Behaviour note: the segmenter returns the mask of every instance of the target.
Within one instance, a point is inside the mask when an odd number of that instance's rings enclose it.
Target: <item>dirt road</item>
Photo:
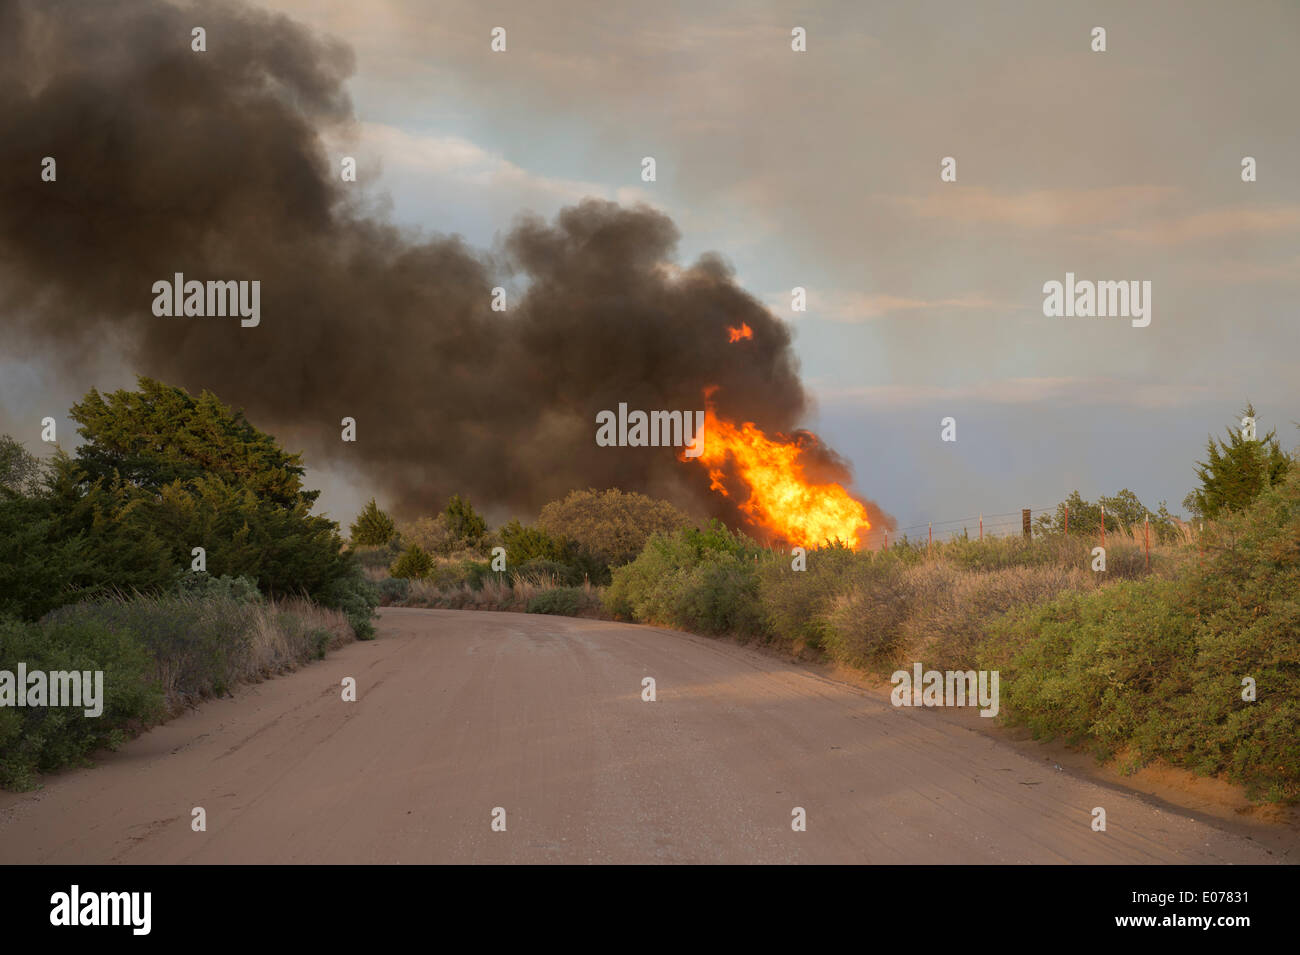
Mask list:
[[[379,640],[348,646],[322,662],[209,703],[97,760],[98,766],[53,777],[36,793],[0,795],[0,862],[127,863],[723,862],[966,863],[1248,863],[1280,861],[1251,840],[1054,766],[929,710],[892,708],[887,698],[735,645],[658,629],[536,615],[390,609],[383,612]],[[356,678],[357,702],[342,701],[343,678]],[[1106,809],[1107,831],[1092,831],[1092,809]],[[194,806],[206,810],[206,832],[190,828]],[[642,702],[642,679],[656,680],[656,702]],[[806,810],[806,832],[791,830],[794,807]],[[505,832],[491,829],[495,808],[505,809]]]

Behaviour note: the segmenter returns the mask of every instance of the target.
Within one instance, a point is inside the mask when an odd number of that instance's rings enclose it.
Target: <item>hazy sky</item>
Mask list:
[[[1055,504],[1076,487],[1089,499],[1128,487],[1153,507],[1163,498],[1178,512],[1209,431],[1219,435],[1249,399],[1289,449],[1297,443],[1300,261],[1300,153],[1297,149],[1300,3],[1112,2],[683,3],[441,2],[275,0],[270,6],[352,45],[357,58],[351,89],[358,125],[329,144],[333,153],[356,155],[368,195],[400,223],[487,246],[526,209],[548,216],[585,195],[648,202],[672,216],[682,231],[681,262],[713,249],[733,264],[741,283],[792,325],[806,381],[819,406],[809,425],[853,462],[858,487],[907,525]],[[33,415],[60,414],[88,387],[129,384],[106,343],[86,343],[106,353],[104,377],[96,382],[60,382],[30,355],[0,359],[0,427],[34,444]],[[1081,279],[1151,281],[1151,324],[1141,329],[1122,318],[1047,318],[1042,285],[1068,272]],[[367,494],[344,475],[312,472],[329,513],[346,522]],[[789,309],[794,285],[808,289],[808,312]],[[940,418],[956,418],[957,442],[940,442]],[[656,157],[657,182],[640,181],[643,156]],[[490,30],[507,29],[507,52],[490,51]],[[940,182],[940,161],[956,158],[957,182]],[[1244,156],[1256,158],[1258,182],[1241,181]],[[807,53],[789,48],[796,25],[807,30]],[[1091,30],[1105,27],[1107,51],[1093,53]]]

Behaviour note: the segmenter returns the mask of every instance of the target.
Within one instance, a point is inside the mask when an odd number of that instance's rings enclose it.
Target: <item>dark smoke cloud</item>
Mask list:
[[[615,486],[645,491],[743,524],[728,502],[709,491],[704,468],[679,462],[672,449],[601,449],[594,444],[595,414],[625,401],[633,409],[695,409],[711,384],[719,414],[790,434],[808,409],[787,327],[735,283],[723,260],[709,255],[684,270],[671,268],[678,230],[662,213],[590,200],[562,212],[554,223],[523,217],[496,250],[483,253],[454,238],[417,239],[358,210],[356,186],[342,183],[320,136],[354,119],[344,84],[354,68],[350,51],[282,17],[227,3],[186,10],[151,0],[0,2],[0,293],[8,342],[24,338],[75,372],[79,355],[116,348],[136,371],[241,405],[255,423],[305,445],[310,461],[348,461],[360,470],[383,502],[404,514],[434,511],[455,491],[498,510],[527,513],[574,488]],[[150,285],[177,272],[194,279],[261,280],[261,325],[245,330],[236,319],[156,318]],[[825,448],[816,457],[818,476],[848,481],[844,463]],[[506,313],[490,311],[492,287],[515,289]],[[358,443],[341,443],[339,421],[345,414],[358,421]],[[206,27],[208,53],[190,51],[190,29]],[[753,340],[729,345],[727,328],[746,322]],[[38,178],[43,156],[58,160],[57,183]]]

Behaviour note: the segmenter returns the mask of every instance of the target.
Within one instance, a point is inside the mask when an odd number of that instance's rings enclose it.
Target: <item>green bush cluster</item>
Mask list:
[[[705,633],[756,636],[819,648],[833,660],[886,673],[905,661],[921,660],[935,669],[1001,669],[1004,714],[1042,736],[1059,736],[1135,765],[1156,758],[1243,783],[1257,799],[1300,800],[1300,549],[1300,473],[1294,468],[1247,507],[1220,518],[1198,543],[1166,548],[1146,571],[1143,551],[1129,540],[1108,541],[1107,574],[1091,571],[1091,540],[1049,533],[1031,539],[957,540],[931,549],[900,544],[886,552],[855,552],[838,545],[808,550],[806,570],[792,570],[789,552],[771,552],[721,527],[654,535],[634,562],[615,570],[603,607],[613,616]],[[1258,699],[1243,701],[1243,678],[1253,679]]]
[[[433,559],[417,544],[412,544],[403,551],[400,556],[393,564],[389,572],[392,577],[404,579],[422,579],[428,576],[433,565]]]
[[[450,597],[466,587],[478,593],[486,583],[510,588],[518,578],[537,584],[559,583],[568,587],[605,586],[610,582],[612,569],[634,560],[654,532],[668,532],[692,525],[692,519],[667,502],[616,489],[573,491],[565,499],[545,504],[536,523],[530,525],[514,518],[492,531],[465,498],[455,494],[441,513],[396,525],[396,535],[383,544],[359,545],[362,526],[380,525],[382,531],[365,539],[377,539],[387,532],[382,513],[369,503],[354,527],[354,547],[367,573],[376,578],[384,571],[393,579],[421,580]],[[384,599],[393,603],[412,598],[409,588],[404,596],[391,584]],[[506,570],[492,570],[496,546],[505,549]],[[420,589],[420,602],[428,602],[428,589]]]
[[[378,587],[364,576],[356,566],[349,566],[346,574],[335,579],[317,599],[322,606],[342,610],[357,640],[369,640],[375,638],[376,632],[373,622],[376,608],[380,605],[380,593]]]
[[[555,540],[567,542],[573,552],[587,555],[596,566],[605,569],[600,580],[593,576],[591,581],[602,584],[608,582],[608,568],[628,564],[639,555],[649,538],[656,533],[671,533],[676,530],[695,526],[692,518],[668,502],[653,499],[641,494],[612,489],[602,490],[573,491],[562,500],[550,502],[541,509],[536,528]]]
[[[92,389],[70,412],[83,441],[73,456],[60,452],[41,466],[8,440],[0,451],[0,611],[31,621],[64,604],[101,594],[128,592],[160,593],[170,588],[178,572],[191,570],[194,548],[203,548],[207,574],[252,579],[265,595],[302,595],[359,613],[360,566],[344,551],[336,523],[310,512],[319,493],[302,488],[303,462],[207,391],[194,397],[184,390],[142,377],[135,391],[121,390],[105,396]]]
[[[526,612],[567,616],[578,616],[581,612],[598,606],[598,602],[588,598],[587,593],[580,587],[562,587],[545,590],[530,598],[526,605]]]
[[[204,698],[228,693],[237,683],[256,680],[322,657],[331,646],[351,638],[356,622],[304,599],[268,602],[248,579],[200,576],[179,580],[170,593],[108,597],[58,607],[37,623],[0,617],[0,670],[16,673],[19,662],[32,670],[103,670],[105,707],[100,717],[85,717],[83,709],[0,707],[0,786],[23,788],[32,783],[33,775],[80,762],[97,747],[118,745],[130,733]]]
[[[761,561],[759,567],[759,592],[770,630],[796,646],[801,643],[813,649],[824,649],[833,632],[829,614],[838,596],[845,591],[854,569],[860,562],[857,554],[847,546],[837,542],[811,551],[804,570],[794,571],[789,560],[775,559]]]
[[[318,493],[302,488],[303,462],[208,392],[196,395],[141,377],[138,390],[101,395],[94,389],[70,410],[82,440],[74,456],[61,452],[41,463],[11,438],[0,437],[0,670],[102,669],[107,700],[103,715],[94,719],[70,708],[0,708],[0,785],[27,785],[33,774],[78,761],[98,746],[115,744],[124,734],[191,700],[225,692],[239,680],[257,679],[317,657],[345,637],[369,638],[379,595],[356,556],[343,549],[336,524],[311,512]],[[204,566],[196,570],[194,548],[203,548]]]
[[[391,577],[382,579],[378,583],[381,605],[388,606],[401,603],[408,599],[411,591],[410,580],[405,578],[396,578]]]
[[[1104,524],[1106,532],[1113,534],[1120,531],[1145,534],[1148,529],[1153,543],[1169,543],[1182,538],[1177,523],[1163,501],[1154,512],[1145,507],[1132,491],[1124,489],[1114,496],[1101,496],[1095,504],[1086,500],[1075,490],[1049,514],[1041,515],[1033,522],[1038,533],[1067,535],[1092,541],[1099,538]]]
[[[103,627],[116,634],[128,636],[157,663],[157,677],[182,703],[228,692],[236,661],[246,653],[252,637],[251,625],[256,613],[256,602],[225,596],[164,596],[127,599],[104,599],[63,606],[45,617],[43,622],[55,625]]]
[[[901,543],[884,552],[854,551],[836,541],[807,550],[802,570],[793,569],[790,552],[764,549],[749,539],[715,524],[706,531],[689,530],[653,536],[638,559],[616,571],[603,599],[606,611],[617,618],[663,624],[706,633],[728,633],[779,641],[789,646],[822,650],[834,659],[854,666],[882,666],[902,652],[921,648],[967,660],[987,621],[1025,601],[1044,599],[1064,589],[1096,586],[1087,543],[1052,539],[990,538],[983,541],[955,540],[931,548]],[[1107,576],[1117,578],[1144,573],[1141,552],[1121,546],[1113,553]]]
[[[749,538],[713,520],[705,529],[688,528],[671,534],[660,532],[651,536],[641,554],[631,563],[615,569],[604,599],[605,609],[616,617],[654,622],[707,634],[730,633],[755,637],[769,632],[759,599],[759,562],[772,556]]]
[[[103,713],[97,717],[85,717],[83,707],[0,707],[0,786],[23,789],[31,786],[35,773],[52,771],[66,765],[80,763],[96,748],[119,745],[127,733],[155,719],[162,712],[163,694],[154,676],[154,658],[133,635],[104,621],[81,618],[64,618],[35,623],[0,617],[0,671],[17,674],[20,662],[29,671],[103,671]]]
[[[1007,715],[1043,736],[1060,736],[1089,745],[1103,756],[1124,752],[1135,764],[1156,757],[1206,773],[1223,773],[1265,799],[1300,800],[1300,603],[1300,477],[1293,468],[1280,483],[1261,492],[1249,507],[1227,515],[1206,532],[1204,559],[1184,566],[1172,577],[1127,582],[1030,607],[998,623],[980,657],[982,667],[1002,669]],[[1253,702],[1242,699],[1244,678],[1254,680],[1257,696]]]
[[[172,592],[180,595],[201,598],[219,598],[251,603],[261,602],[263,598],[255,580],[245,576],[232,577],[214,575],[209,573],[179,572],[176,577]]]
[[[1207,460],[1197,463],[1196,472],[1202,486],[1192,491],[1184,501],[1184,505],[1193,515],[1210,519],[1245,509],[1265,490],[1281,483],[1296,462],[1283,451],[1274,429],[1252,440],[1240,426],[1228,429],[1228,441],[1218,441],[1211,435],[1207,441]],[[1248,404],[1239,418],[1254,420],[1257,416],[1253,404]]]
[[[350,541],[353,547],[381,547],[386,545],[398,535],[395,523],[391,517],[379,509],[375,499],[371,498],[350,527]]]

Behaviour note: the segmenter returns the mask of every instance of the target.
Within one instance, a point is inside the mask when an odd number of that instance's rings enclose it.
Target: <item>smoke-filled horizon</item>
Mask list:
[[[362,474],[380,500],[403,517],[438,510],[452,493],[469,494],[476,504],[533,510],[575,488],[614,487],[648,493],[745,526],[737,501],[712,492],[707,470],[678,459],[678,448],[597,447],[596,414],[619,406],[647,410],[702,410],[707,388],[719,416],[793,436],[810,409],[788,327],[738,284],[723,258],[709,254],[684,267],[674,261],[678,228],[660,211],[591,199],[565,209],[551,222],[524,213],[492,249],[474,249],[456,237],[414,235],[366,212],[364,186],[340,179],[340,156],[326,151],[325,136],[355,121],[345,85],[354,65],[348,48],[280,17],[230,3],[202,9],[208,51],[190,50],[195,15],[155,0],[129,0],[109,6],[0,0],[0,271],[6,324],[22,347],[41,350],[74,375],[101,350],[117,351],[133,371],[196,391],[209,389],[265,430],[301,443],[311,464],[343,464]],[[177,273],[189,280],[261,282],[260,324],[245,329],[237,317],[155,317],[152,285]],[[815,443],[805,455],[812,481],[853,483],[846,463],[830,449]],[[343,417],[356,419],[356,443],[340,440]],[[57,181],[41,181],[42,159],[57,161]],[[508,289],[505,312],[490,308],[496,286]],[[728,330],[744,323],[753,335],[732,344]],[[873,525],[891,521],[869,503]]]

